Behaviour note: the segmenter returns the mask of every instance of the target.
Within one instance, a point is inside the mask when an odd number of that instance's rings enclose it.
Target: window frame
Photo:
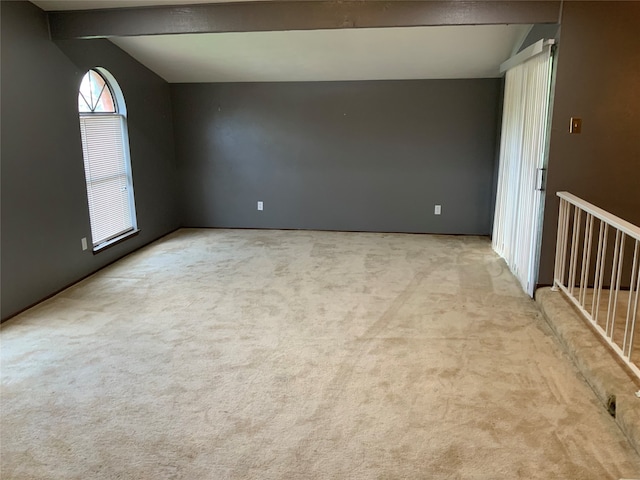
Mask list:
[[[93,254],[98,253],[125,240],[137,235],[140,231],[137,224],[137,217],[133,179],[133,172],[130,151],[126,104],[118,83],[108,70],[101,67],[92,67],[82,76],[81,83],[92,70],[103,79],[113,101],[115,112],[81,112],[78,105],[78,120],[80,125],[83,118],[105,117],[118,118],[120,130],[122,147],[122,154],[126,179],[127,196],[131,227],[125,230],[106,237],[96,242],[93,237],[93,221],[91,215],[89,188],[90,184],[86,169],[87,160],[85,158],[85,136],[81,133],[82,152],[85,178],[85,191],[87,195],[87,205],[91,229],[90,235]],[[78,91],[78,99],[81,94],[80,85]]]

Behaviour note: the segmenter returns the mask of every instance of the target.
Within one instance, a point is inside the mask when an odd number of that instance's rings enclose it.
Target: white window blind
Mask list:
[[[545,155],[551,74],[551,49],[541,41],[534,57],[509,69],[506,73],[497,196],[493,234],[493,249],[504,258],[526,292],[533,295],[537,278],[538,260],[543,203],[542,186],[538,185],[540,173],[545,165]]]
[[[126,155],[123,123],[125,118],[117,114],[80,114],[80,121],[83,152],[93,243],[94,247],[134,229],[133,202]]]

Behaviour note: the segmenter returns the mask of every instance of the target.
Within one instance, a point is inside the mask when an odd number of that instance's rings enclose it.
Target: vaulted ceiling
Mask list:
[[[499,64],[508,58],[514,45],[527,30],[527,26],[502,26],[468,26],[317,30],[274,32],[256,32],[172,35],[113,38],[110,40],[169,82],[304,81],[452,78],[482,78],[499,76]]]
[[[169,82],[327,81],[342,80],[475,78],[499,77],[499,64],[508,58],[530,30],[531,24],[487,25],[456,25],[379,28],[353,28],[201,33],[187,33],[164,35],[109,35],[108,39]],[[35,4],[48,11],[89,10],[104,8],[144,7],[204,3],[228,3],[224,0],[213,1],[209,0],[33,0]]]

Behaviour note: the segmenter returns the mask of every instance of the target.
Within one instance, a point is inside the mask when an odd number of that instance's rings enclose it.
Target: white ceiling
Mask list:
[[[492,26],[462,26],[352,29],[171,35],[110,38],[111,41],[169,82],[324,81],[347,80],[478,78],[499,77],[499,64],[509,58],[513,48],[528,31],[529,26],[517,25],[496,25]]]
[[[499,77],[499,65],[508,58],[530,29],[531,25],[483,25],[479,26],[452,26],[350,29],[163,35],[109,38],[112,42],[170,83],[215,82],[316,81],[414,79],[485,78]],[[207,3],[223,3],[230,0],[33,0],[35,4],[48,11],[160,5]]]

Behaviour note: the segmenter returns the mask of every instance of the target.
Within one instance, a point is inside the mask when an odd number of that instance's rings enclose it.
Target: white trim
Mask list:
[[[551,39],[541,39],[507,60],[500,65],[500,73],[503,73],[512,68],[543,52],[548,48],[555,44],[555,40]]]

